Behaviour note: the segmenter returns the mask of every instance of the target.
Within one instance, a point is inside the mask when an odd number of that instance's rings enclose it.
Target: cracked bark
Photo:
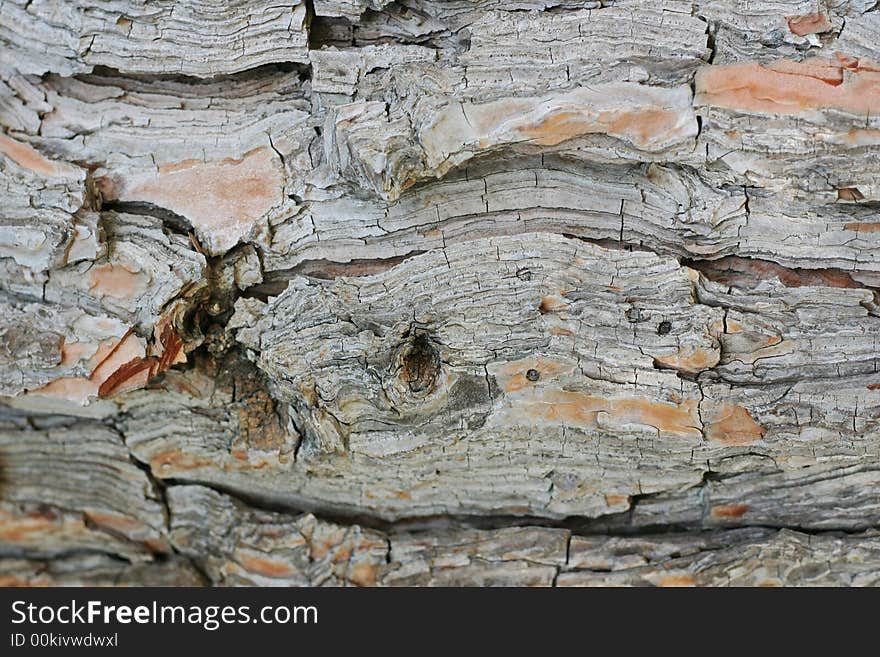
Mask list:
[[[880,583],[880,385],[877,342],[880,222],[880,13],[870,0],[749,2],[525,0],[517,3],[356,0],[223,4],[37,3],[0,2],[0,363],[0,582],[17,584],[414,585],[867,585]]]

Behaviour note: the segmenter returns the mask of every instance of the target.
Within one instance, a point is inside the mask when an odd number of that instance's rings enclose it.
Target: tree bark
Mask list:
[[[0,2],[0,516],[0,584],[311,585],[880,585],[880,304],[880,13],[875,2],[642,0],[310,0],[303,2]]]

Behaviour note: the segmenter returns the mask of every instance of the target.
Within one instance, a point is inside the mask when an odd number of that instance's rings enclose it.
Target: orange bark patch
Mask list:
[[[597,427],[601,418],[603,426],[624,426],[636,424],[653,427],[662,432],[697,438],[701,436],[695,402],[689,401],[679,405],[653,401],[643,397],[616,398],[612,399],[593,396],[583,393],[556,390],[546,392],[536,399],[529,399],[515,405],[515,413],[524,415],[523,419],[531,422],[542,421],[547,423],[586,428]]]
[[[25,580],[16,576],[8,575],[6,576],[0,576],[0,587],[9,588],[15,587],[18,588],[42,586],[48,586],[48,584]]]
[[[167,164],[158,167],[159,174],[167,174],[185,170],[190,168],[197,167],[204,164],[204,161],[197,159],[189,159],[178,162]]]
[[[552,146],[585,134],[589,132],[596,132],[598,127],[594,120],[580,112],[574,111],[562,111],[550,115],[535,125],[523,128],[522,132],[530,138],[534,144]]]
[[[34,393],[71,401],[78,404],[84,405],[88,402],[89,398],[97,394],[97,386],[87,378],[83,377],[60,377],[33,391]]]
[[[149,282],[142,272],[134,272],[122,266],[107,263],[93,268],[89,271],[90,279],[90,290],[102,296],[110,296],[116,298],[127,298],[131,299],[144,292]]]
[[[244,568],[250,572],[267,577],[282,577],[289,576],[295,573],[294,568],[288,563],[278,560],[274,560],[263,557],[253,556],[241,558],[240,563]]]
[[[71,365],[83,360],[90,358],[95,353],[96,349],[95,345],[90,343],[69,342],[63,341],[61,348],[61,365]]]
[[[835,59],[823,60],[815,59],[802,62],[780,61],[768,67],[751,62],[705,67],[699,70],[696,77],[696,104],[727,108],[742,111],[794,116],[821,109],[837,109],[861,115],[876,115],[880,110],[880,72],[872,65],[839,55]]]
[[[210,465],[212,462],[208,459],[202,458],[198,458],[192,455],[185,454],[179,449],[173,449],[154,455],[150,460],[150,468],[157,468],[159,467],[164,468],[173,467],[179,470],[190,470]]]
[[[844,224],[844,229],[860,233],[872,233],[880,231],[880,223],[876,222],[855,222]]]
[[[48,177],[53,177],[73,174],[77,171],[74,166],[67,163],[49,160],[30,145],[11,138],[4,134],[0,134],[0,153],[2,153],[23,168]]]
[[[545,146],[554,146],[569,140],[589,134],[601,133],[624,138],[640,147],[648,147],[657,136],[674,131],[680,119],[678,112],[657,108],[634,110],[604,111],[597,114],[592,111],[565,110],[554,112],[538,123],[519,130],[535,144]]]
[[[685,347],[675,354],[668,356],[658,357],[654,359],[657,364],[672,369],[689,374],[696,374],[704,370],[714,367],[720,361],[720,352],[717,350],[711,350],[700,347]]]
[[[321,559],[336,547],[341,537],[335,535],[321,542],[312,541],[309,543],[310,551],[310,557],[314,560]]]
[[[189,219],[197,230],[204,246],[213,254],[225,252],[243,238],[266,213],[282,201],[283,177],[278,157],[269,148],[261,147],[248,152],[240,160],[226,159],[214,162],[205,162],[189,160],[160,168],[158,174],[145,180],[141,179],[125,185],[119,196],[120,200],[148,202],[170,210]]]
[[[496,375],[505,392],[511,393],[534,386],[541,381],[573,370],[572,364],[539,357],[532,357],[511,362],[504,365],[498,370]],[[531,369],[538,373],[538,378],[535,382],[528,378],[528,374]]]
[[[732,334],[741,333],[743,330],[743,326],[738,322],[729,318],[726,322],[726,333]]]
[[[601,130],[613,136],[623,137],[640,147],[647,148],[658,135],[668,134],[674,131],[680,119],[678,112],[655,108],[642,109],[644,110],[630,111],[606,112],[600,113],[600,125],[607,126],[607,130]]]
[[[133,518],[118,513],[88,510],[83,513],[84,520],[87,527],[91,527],[124,537],[130,540],[138,540],[139,534],[142,534],[147,527],[141,522]],[[153,548],[160,548],[160,545],[153,542]]]
[[[332,555],[330,561],[335,564],[343,564],[350,561],[353,551],[351,545],[340,545]]]
[[[666,575],[660,578],[657,583],[657,586],[662,587],[691,587],[697,585],[694,576],[690,574],[674,574],[672,575]]]
[[[750,507],[744,504],[737,504],[733,505],[722,505],[714,506],[711,510],[711,516],[715,518],[740,518],[748,511]]]
[[[42,536],[48,532],[62,528],[60,523],[40,517],[16,517],[4,512],[0,517],[0,540],[6,543],[19,543],[28,541]]]
[[[643,398],[634,398],[621,400],[611,400],[607,412],[610,417],[610,424],[641,424],[654,427],[661,431],[685,435],[691,435],[698,431],[694,413],[696,406],[694,402],[688,402],[678,405],[656,402]]]
[[[827,16],[822,13],[811,13],[803,15],[787,17],[787,21],[790,31],[799,36],[804,36],[810,34],[819,34],[830,30],[832,26]]]
[[[607,507],[618,507],[623,506],[628,507],[630,500],[630,496],[626,495],[616,494],[605,494],[604,496]]]
[[[755,421],[747,409],[738,405],[722,403],[711,412],[709,423],[706,429],[706,436],[710,441],[733,446],[752,444],[762,439],[764,431]]]
[[[349,569],[347,579],[351,582],[358,586],[374,586],[378,578],[378,569],[376,565],[367,563],[359,563]]]

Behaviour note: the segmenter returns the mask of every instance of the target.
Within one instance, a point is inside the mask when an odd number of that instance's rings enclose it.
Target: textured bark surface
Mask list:
[[[291,3],[1,0],[0,5],[0,449],[0,584],[196,585],[880,585],[880,89],[880,9],[875,2],[700,0],[311,0]]]

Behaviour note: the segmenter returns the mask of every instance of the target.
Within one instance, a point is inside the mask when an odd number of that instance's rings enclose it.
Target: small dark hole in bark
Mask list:
[[[670,321],[664,320],[658,326],[657,331],[658,335],[665,335],[669,333],[672,329],[672,325]]]
[[[531,280],[532,275],[530,270],[525,268],[517,269],[516,275],[519,279],[523,281],[527,281]]]
[[[540,372],[535,369],[529,369],[526,373],[526,378],[530,381],[534,382],[540,379]]]

